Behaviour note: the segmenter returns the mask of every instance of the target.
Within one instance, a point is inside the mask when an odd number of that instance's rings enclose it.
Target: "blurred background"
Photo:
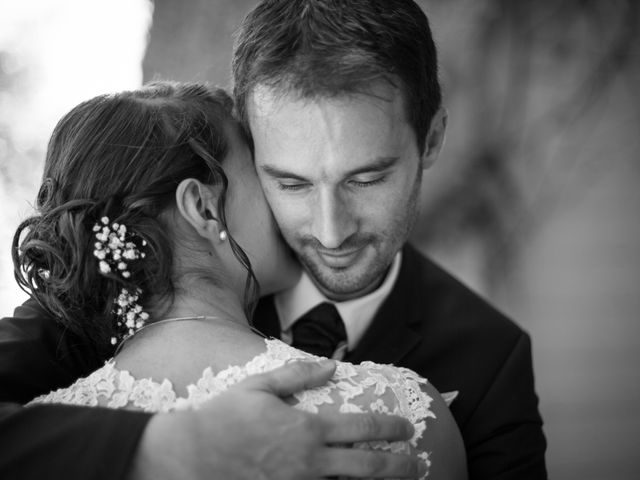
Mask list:
[[[501,0],[427,0],[418,2],[428,14],[440,53],[441,77],[450,118],[447,141],[439,161],[425,177],[420,220],[413,236],[414,243],[517,321],[532,336],[537,389],[549,444],[547,459],[551,479],[640,479],[636,442],[640,429],[640,192],[640,3],[633,0],[538,0],[534,2]],[[14,284],[10,254],[11,238],[19,221],[30,214],[40,179],[46,143],[56,121],[75,104],[96,94],[134,87],[154,77],[206,81],[229,87],[233,30],[256,0],[155,0],[58,0],[0,0],[0,316],[11,315],[13,308],[27,297]]]

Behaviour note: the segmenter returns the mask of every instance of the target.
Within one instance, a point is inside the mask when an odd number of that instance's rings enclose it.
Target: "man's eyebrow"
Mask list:
[[[303,177],[298,175],[291,172],[286,171],[273,166],[267,165],[261,165],[260,168],[263,172],[272,177],[277,178],[283,178],[294,179],[300,181],[308,181]]]
[[[349,177],[360,174],[380,172],[390,168],[396,164],[400,157],[396,156],[391,157],[381,157],[377,158],[371,163],[346,172],[345,177]],[[277,178],[286,178],[301,181],[309,181],[306,178],[298,174],[291,172],[269,165],[263,165],[259,167],[263,172],[272,177]]]
[[[390,157],[380,157],[376,158],[373,162],[367,165],[360,167],[351,170],[346,173],[345,177],[348,177],[360,174],[366,173],[370,173],[381,172],[386,170],[390,168],[396,164],[400,157],[396,156]]]

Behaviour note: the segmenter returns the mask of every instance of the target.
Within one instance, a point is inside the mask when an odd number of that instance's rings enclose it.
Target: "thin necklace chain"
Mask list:
[[[122,339],[122,340],[118,345],[113,355],[115,357],[130,339],[144,330],[156,325],[189,320],[204,320],[209,319],[222,321],[228,323],[232,323],[241,327],[246,327],[255,333],[265,338],[266,338],[264,334],[250,324],[242,324],[233,320],[231,320],[215,316],[210,316],[202,315],[200,316],[193,316],[169,318],[146,324],[132,334]]]

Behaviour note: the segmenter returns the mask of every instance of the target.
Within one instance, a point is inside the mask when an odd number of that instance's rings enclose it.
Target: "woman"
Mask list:
[[[266,339],[250,326],[251,307],[257,298],[259,280],[262,294],[291,286],[300,271],[279,236],[255,174],[248,144],[232,115],[231,99],[221,90],[212,91],[201,85],[156,83],[135,91],[97,97],[76,107],[59,122],[50,141],[42,184],[38,197],[38,214],[20,225],[14,238],[14,261],[17,281],[68,328],[88,341],[105,357],[113,356],[104,367],[67,388],[39,397],[33,402],[55,402],[160,411],[193,408],[250,374],[266,371],[296,359],[319,359],[274,339]],[[443,399],[428,382],[409,370],[367,362],[359,366],[340,362],[332,382],[323,387],[309,390],[290,400],[296,407],[310,411],[333,408],[343,412],[371,411],[404,414],[413,424],[416,432],[412,441],[356,445],[419,455],[429,464],[434,478],[466,478],[464,452],[460,435]]]

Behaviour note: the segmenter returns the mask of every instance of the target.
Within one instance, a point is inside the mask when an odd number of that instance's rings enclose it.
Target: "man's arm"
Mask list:
[[[336,445],[359,441],[408,440],[414,432],[409,422],[398,417],[368,414],[331,414],[317,415],[294,409],[281,398],[301,389],[322,385],[330,379],[336,366],[330,362],[312,363],[299,362],[286,365],[274,371],[251,377],[209,401],[202,410],[150,415],[131,411],[57,405],[22,406],[5,404],[0,407],[0,476],[4,479],[39,479],[43,478],[159,480],[179,478],[202,479],[219,478],[243,480],[266,478],[293,480],[339,475],[374,478],[415,478],[425,473],[426,466],[416,458],[388,453],[345,448]]]
[[[0,319],[0,402],[25,403],[37,396],[70,385],[78,378],[88,374],[101,366],[106,359],[98,357],[90,346],[72,333],[63,329],[36,301],[30,299],[15,309],[14,316]]]
[[[24,480],[50,478],[83,479],[113,479],[124,478],[144,429],[151,416],[145,413],[97,408],[56,405],[39,405],[31,407],[5,403],[0,406],[0,478]]]
[[[67,385],[99,361],[82,355],[84,347],[70,336],[65,336],[33,301],[17,308],[15,317],[0,320],[0,466],[0,479],[61,478],[74,479],[163,478],[224,478],[255,479],[257,472],[280,479],[314,478],[321,475],[336,475],[409,478],[416,476],[420,465],[417,459],[378,452],[368,452],[329,446],[333,444],[382,439],[407,439],[411,436],[409,423],[397,417],[356,414],[314,415],[294,409],[280,399],[300,389],[323,384],[332,376],[333,366],[316,364],[288,365],[270,373],[248,378],[198,411],[153,415],[123,410],[55,405],[20,406],[37,395]]]
[[[36,396],[69,385],[76,379],[99,367],[102,361],[78,338],[63,330],[33,299],[16,308],[13,317],[0,319],[0,446],[0,479],[57,478],[123,478],[130,464],[138,443],[151,416],[145,413],[104,409],[55,405],[21,406]]]
[[[294,409],[282,400],[297,391],[325,384],[333,374],[336,365],[328,361],[321,364],[314,362],[293,363],[267,373],[250,377],[211,401],[202,410],[154,416],[146,431],[134,465],[133,476],[136,480],[186,478],[222,478],[230,480],[267,479],[290,480],[336,476],[375,478],[415,478],[426,474],[426,465],[416,458],[404,455],[347,448],[338,445],[360,441],[391,440],[408,440],[414,431],[409,422],[398,417],[380,414],[313,414]]]

